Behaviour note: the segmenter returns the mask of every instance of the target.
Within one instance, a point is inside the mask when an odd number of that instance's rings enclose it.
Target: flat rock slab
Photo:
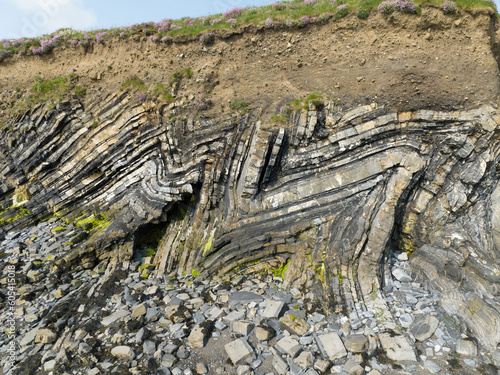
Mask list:
[[[396,268],[392,270],[392,274],[398,281],[403,282],[411,282],[412,280],[410,276],[402,269],[398,268]]]
[[[240,291],[234,293],[230,295],[228,300],[229,302],[240,303],[245,303],[256,302],[258,303],[263,301],[262,297],[254,293],[245,291]]]
[[[436,330],[438,326],[439,322],[437,318],[431,315],[422,315],[417,317],[412,325],[411,324],[410,330],[416,340],[422,342],[426,340],[432,336]]]
[[[316,341],[323,355],[333,361],[334,360],[347,356],[347,352],[343,343],[339,336],[335,331],[331,333],[324,334],[316,337]]]
[[[275,348],[283,354],[286,354],[293,358],[294,358],[300,353],[301,349],[301,347],[298,341],[289,336],[286,336],[280,340],[276,343]]]
[[[255,359],[255,355],[254,351],[247,341],[241,338],[228,343],[224,347],[229,358],[234,365],[239,365],[250,361]]]
[[[265,309],[262,315],[265,318],[278,318],[281,314],[285,305],[285,302],[281,301],[277,301],[271,300],[272,301],[268,301]]]
[[[392,336],[388,333],[384,333],[379,335],[381,344],[387,355],[391,360],[398,361],[415,361],[417,360],[414,349],[412,346],[404,336]]]
[[[436,374],[440,372],[441,370],[441,368],[434,362],[430,360],[428,360],[424,362],[424,367],[432,374]]]
[[[104,326],[108,326],[112,324],[118,320],[130,314],[130,312],[126,310],[120,310],[102,319],[101,324]]]

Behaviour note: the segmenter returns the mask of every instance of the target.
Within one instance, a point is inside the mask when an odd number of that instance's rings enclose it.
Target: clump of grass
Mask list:
[[[238,111],[240,115],[244,115],[248,110],[248,104],[244,101],[234,101],[229,104],[230,109],[234,111]]]
[[[133,77],[127,81],[121,84],[120,89],[123,91],[127,91],[135,93],[139,92],[143,92],[147,91],[147,87],[145,83],[139,78],[135,76]]]
[[[187,68],[189,69],[184,69],[174,73],[170,78],[169,82],[172,86],[175,84],[180,84],[180,83],[184,78],[189,79],[192,77],[192,73],[191,69]]]
[[[319,107],[323,102],[325,95],[325,94],[318,92],[314,92],[301,99],[298,99],[292,102],[287,104],[287,106],[294,110],[307,109],[305,110],[309,109],[310,105],[311,104],[315,106],[315,107]]]

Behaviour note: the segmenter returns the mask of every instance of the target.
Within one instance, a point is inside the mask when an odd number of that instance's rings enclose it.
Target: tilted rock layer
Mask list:
[[[302,290],[328,310],[366,311],[380,309],[388,328],[396,328],[380,292],[390,274],[390,249],[408,251],[415,275],[442,294],[441,305],[450,314],[458,316],[485,346],[493,348],[500,343],[499,271],[500,217],[498,174],[500,111],[495,110],[498,86],[496,57],[495,18],[486,12],[471,13],[457,20],[439,18],[431,8],[426,18],[409,22],[409,30],[401,26],[406,18],[391,20],[397,24],[386,33],[412,39],[433,31],[435,40],[463,38],[456,56],[446,55],[444,66],[432,65],[442,56],[432,55],[426,62],[435,68],[419,70],[419,90],[406,92],[415,83],[402,46],[396,50],[374,37],[379,55],[346,75],[346,84],[337,68],[314,70],[320,56],[297,72],[286,71],[299,80],[294,92],[320,91],[324,83],[316,85],[315,76],[334,86],[334,81],[347,86],[354,75],[361,74],[359,85],[379,75],[378,68],[392,69],[397,82],[387,85],[388,79],[352,90],[348,106],[331,101],[291,113],[286,124],[269,124],[265,118],[277,107],[267,90],[246,115],[227,115],[213,110],[206,115],[187,108],[142,103],[125,93],[93,94],[86,101],[64,101],[55,106],[41,105],[3,127],[0,139],[0,202],[4,210],[0,235],[55,215],[70,221],[101,217],[100,227],[55,261],[55,275],[94,266],[105,258],[126,266],[139,240],[153,228],[160,228],[162,235],[153,262],[156,274],[191,274],[202,278],[234,272],[253,272],[282,266],[287,284]],[[358,20],[344,20],[330,38],[337,39],[343,26],[352,39],[341,42],[359,44],[356,38],[366,32]],[[307,48],[316,49],[311,31],[293,30],[290,38],[310,38]],[[212,75],[220,77],[231,61],[219,60]],[[427,59],[425,50],[414,50],[408,60]],[[470,60],[478,63],[466,73],[455,68]],[[238,34],[220,43],[245,44]],[[249,82],[250,96],[261,97],[255,82]],[[329,34],[330,24],[317,32]],[[238,80],[244,73],[234,73],[231,79]],[[286,52],[291,63],[295,51]],[[223,98],[225,89],[214,88]],[[464,92],[477,85],[471,95]],[[457,79],[468,87],[452,83]],[[14,203],[25,200],[21,208]]]

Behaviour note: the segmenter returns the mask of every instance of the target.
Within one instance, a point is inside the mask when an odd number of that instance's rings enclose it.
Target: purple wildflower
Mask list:
[[[378,9],[382,14],[387,15],[391,14],[395,11],[406,13],[415,13],[416,11],[415,4],[410,0],[386,0],[379,5]]]
[[[315,4],[317,0],[304,0],[302,4],[305,5],[313,5]]]
[[[347,8],[347,4],[342,4],[343,5],[340,5],[336,8],[340,11]]]
[[[456,3],[452,1],[450,1],[446,0],[443,6],[443,10],[444,14],[455,14],[457,10]]]
[[[125,38],[125,32],[121,32],[119,36],[121,38]]]
[[[137,97],[140,101],[144,101],[146,98],[146,96],[144,94],[140,93],[139,94],[138,92]]]
[[[172,38],[167,36],[166,36],[162,38],[161,41],[163,43],[168,43],[172,42]]]
[[[231,9],[226,12],[223,14],[223,18],[227,19],[232,18],[238,18],[241,14],[243,10],[243,8],[237,7],[232,9]]]
[[[60,35],[56,35],[53,37],[48,39],[44,39],[40,41],[40,47],[31,49],[33,54],[42,55],[45,53],[50,52],[52,49],[61,44],[62,40],[61,42],[62,36]]]
[[[235,27],[237,23],[237,20],[233,18],[229,19],[226,22],[230,24],[231,24],[232,27]]]
[[[378,8],[379,12],[385,15],[388,15],[393,13],[395,9],[394,10],[394,5],[393,1],[387,0],[379,4]]]
[[[303,16],[299,18],[298,22],[298,26],[301,27],[302,27],[308,24],[309,22],[310,24],[310,18],[307,16]]]
[[[156,42],[157,42],[159,38],[157,37],[158,36],[152,35],[149,37],[151,41]]]
[[[195,109],[204,110],[206,110],[210,108],[213,104],[213,100],[206,93],[202,93],[201,95],[200,93],[198,99],[193,102],[192,105]]]
[[[96,40],[98,43],[102,43],[104,38],[108,33],[106,32],[101,32],[97,34],[96,35]]]
[[[214,38],[214,33],[210,32],[203,34],[200,36],[200,40],[203,44],[207,45],[213,42]]]
[[[214,19],[210,20],[210,25],[212,25],[212,26],[221,21],[220,17],[219,19]]]
[[[273,4],[272,5],[273,9],[277,11],[280,11],[285,9],[286,8],[286,4],[282,2],[278,2]]]
[[[273,27],[274,23],[273,19],[271,18],[267,18],[265,22],[266,27]]]

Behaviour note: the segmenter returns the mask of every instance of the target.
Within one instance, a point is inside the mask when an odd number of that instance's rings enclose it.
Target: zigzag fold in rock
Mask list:
[[[275,127],[264,124],[253,112],[242,117],[167,119],[162,108],[130,101],[126,95],[116,94],[84,107],[78,102],[64,102],[51,109],[41,106],[16,120],[12,130],[4,128],[1,135],[0,188],[2,207],[9,208],[3,217],[14,217],[19,209],[13,204],[22,189],[30,198],[23,205],[30,213],[2,225],[0,234],[27,226],[55,214],[71,220],[102,214],[109,224],[79,244],[57,262],[59,271],[90,267],[103,259],[117,257],[122,263],[130,260],[138,234],[148,225],[162,225],[164,233],[154,260],[157,275],[199,273],[201,277],[238,272],[253,272],[272,264],[290,264],[284,277],[290,286],[311,289],[327,309],[380,310],[389,329],[395,325],[380,292],[388,277],[387,252],[391,247],[412,251],[411,262],[418,277],[442,294],[442,306],[450,313],[461,317],[485,345],[493,347],[500,343],[499,264],[500,235],[497,229],[500,217],[497,165],[500,147],[498,129],[500,117],[491,106],[468,111],[446,112],[423,110],[398,114],[370,104],[345,112],[333,103],[291,114],[288,126]],[[180,209],[183,217],[173,214]]]

